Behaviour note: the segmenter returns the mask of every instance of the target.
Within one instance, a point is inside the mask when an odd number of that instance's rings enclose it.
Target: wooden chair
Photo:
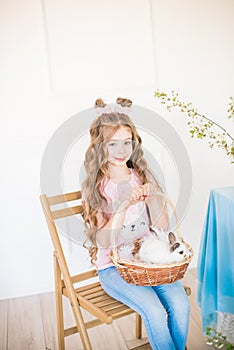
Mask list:
[[[83,209],[82,205],[78,205],[52,211],[51,206],[76,200],[81,199],[81,191],[49,197],[44,194],[40,196],[41,202],[54,247],[54,266],[55,284],[56,306],[57,325],[58,337],[58,350],[65,350],[65,337],[75,333],[79,332],[84,349],[91,350],[92,348],[88,334],[87,329],[104,323],[111,324],[116,319],[136,312],[135,311],[106,294],[99,282],[92,283],[78,288],[74,288],[74,284],[97,276],[97,270],[93,269],[83,273],[78,274],[74,276],[70,276],[69,270],[65,258],[55,222],[58,219],[73,215],[81,214]],[[63,295],[69,299],[72,309],[76,325],[68,329],[64,329],[63,316],[63,304],[62,297]],[[136,314],[136,337],[141,339],[142,327],[142,323],[140,315]],[[82,307],[96,317],[96,319],[88,322],[84,321],[81,311]]]
[[[111,324],[116,319],[123,317],[132,313],[136,313],[136,337],[141,339],[142,331],[142,321],[140,315],[125,305],[106,294],[101,285],[100,282],[88,283],[84,286],[75,288],[74,284],[82,281],[91,279],[97,275],[96,268],[71,277],[65,258],[55,222],[58,219],[73,215],[80,215],[84,209],[81,204],[62,209],[52,210],[52,207],[62,203],[66,203],[81,199],[81,191],[75,192],[48,197],[44,194],[40,196],[41,202],[53,244],[54,248],[54,266],[55,286],[56,308],[57,327],[58,337],[58,350],[65,350],[65,337],[73,334],[79,331],[84,350],[91,350],[92,348],[88,334],[87,329],[103,324]],[[63,296],[67,297],[71,305],[76,325],[68,329],[64,329],[63,312]],[[88,322],[84,322],[81,307],[96,317],[95,319]],[[187,294],[190,294],[190,288],[185,287]]]

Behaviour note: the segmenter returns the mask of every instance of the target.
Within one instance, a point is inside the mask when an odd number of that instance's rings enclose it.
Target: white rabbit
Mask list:
[[[139,251],[139,259],[149,263],[164,264],[168,264],[176,262],[180,262],[184,260],[190,253],[188,249],[182,242],[182,241],[177,238],[175,234],[171,232],[167,233],[165,232],[157,231],[159,234],[159,239],[156,235],[144,240]]]

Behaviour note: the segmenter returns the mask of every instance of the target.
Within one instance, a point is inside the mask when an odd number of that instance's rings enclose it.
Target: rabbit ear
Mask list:
[[[172,244],[173,245],[176,241],[176,237],[174,233],[173,232],[169,232],[168,236],[170,244]]]
[[[170,249],[171,252],[175,251],[180,245],[181,244],[177,242],[173,244]]]

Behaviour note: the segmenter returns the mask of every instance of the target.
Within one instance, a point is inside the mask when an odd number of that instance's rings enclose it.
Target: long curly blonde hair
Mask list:
[[[160,190],[160,187],[154,175],[148,168],[144,155],[142,147],[142,140],[138,133],[134,124],[128,115],[120,113],[112,112],[114,113],[102,114],[94,120],[90,126],[90,145],[86,151],[84,164],[86,171],[86,177],[83,182],[82,187],[82,191],[84,195],[84,206],[83,217],[86,229],[85,231],[87,239],[83,245],[88,248],[92,264],[96,259],[97,253],[96,232],[108,222],[103,213],[104,221],[101,227],[97,227],[98,225],[96,216],[98,211],[103,210],[107,204],[107,202],[103,195],[99,192],[101,182],[104,176],[110,178],[108,171],[108,153],[106,143],[116,132],[121,127],[127,127],[131,131],[132,137],[132,153],[130,158],[126,163],[128,167],[136,170],[143,184],[148,183],[148,176],[152,177]],[[117,98],[116,102],[123,107],[130,107],[133,102],[131,100],[123,98]],[[102,108],[106,106],[102,99],[98,98],[95,102],[95,107]]]

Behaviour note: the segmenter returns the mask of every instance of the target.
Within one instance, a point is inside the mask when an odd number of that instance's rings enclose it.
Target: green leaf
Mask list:
[[[160,102],[166,106],[169,113],[173,107],[178,107],[182,113],[185,113],[187,117],[191,118],[193,124],[189,126],[192,126],[194,130],[188,130],[192,138],[196,134],[197,138],[201,139],[205,137],[209,138],[211,140],[215,140],[214,145],[215,145],[221,148],[225,151],[226,155],[229,155],[232,159],[230,160],[233,165],[234,159],[234,150],[230,147],[233,147],[234,143],[234,137],[221,125],[206,116],[199,113],[197,108],[193,107],[192,102],[186,103],[180,99],[179,94],[172,90],[171,95],[166,95],[168,94],[164,92],[160,92],[158,88],[154,93],[155,97],[159,98]],[[227,115],[228,119],[234,121],[234,99],[232,95],[228,102],[228,108]],[[209,131],[206,136],[206,132],[212,127],[214,127],[214,130],[213,134]],[[218,134],[215,130],[221,130],[225,134]],[[231,140],[231,145],[229,144]],[[209,139],[208,141],[210,146]]]
[[[213,342],[209,341],[207,341],[206,344],[209,345],[213,345]]]

